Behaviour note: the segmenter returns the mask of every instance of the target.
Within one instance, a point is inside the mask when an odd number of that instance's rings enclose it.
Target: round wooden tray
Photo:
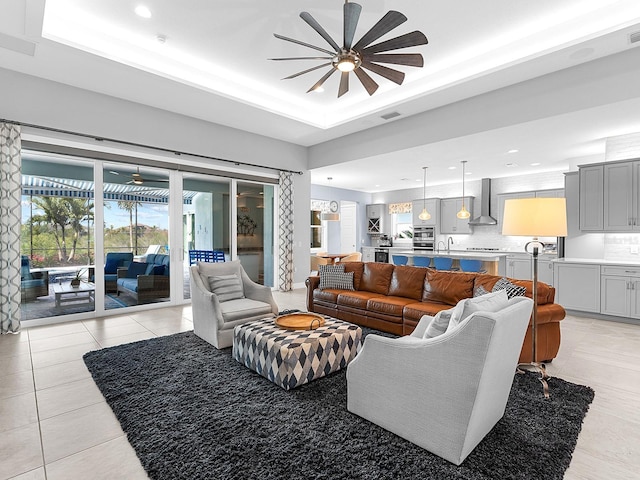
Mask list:
[[[276,325],[283,329],[292,330],[312,330],[324,325],[325,321],[323,316],[312,313],[292,313],[277,317],[275,320]]]

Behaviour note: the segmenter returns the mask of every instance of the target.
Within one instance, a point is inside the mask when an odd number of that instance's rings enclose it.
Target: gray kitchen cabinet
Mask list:
[[[634,168],[634,162],[624,162],[604,165],[604,231],[632,231],[636,222],[635,217],[633,200],[634,192],[634,180],[633,176]]]
[[[473,203],[474,197],[465,197],[464,203],[467,209],[471,214],[469,219],[461,219],[457,218],[457,212],[462,208],[462,198],[458,197],[459,198],[452,198],[442,199],[440,202],[440,234],[469,234],[473,232],[469,224],[470,218],[473,218]]]
[[[437,226],[440,214],[440,199],[430,198],[425,201],[421,199],[419,200],[413,200],[412,205],[412,217],[413,225],[426,226]],[[419,216],[423,209],[424,205],[431,216],[430,220],[421,220]]]
[[[635,318],[640,318],[640,268],[617,266],[602,266],[601,275],[601,313],[611,315]]]
[[[596,165],[592,166],[580,167],[579,172],[579,192],[580,202],[579,206],[580,226],[580,231],[602,231],[604,227],[604,165]]]
[[[563,262],[559,261],[554,263],[554,280],[556,291],[556,295],[555,302],[567,309],[587,312],[600,313],[601,294],[600,265]]]
[[[511,255],[507,256],[507,265],[506,269],[507,277],[522,280],[532,280],[532,257],[526,253],[521,255]]]
[[[563,198],[565,197],[565,193],[564,189],[550,189],[548,190],[543,190],[535,191],[535,197],[538,198]]]
[[[362,247],[362,261],[365,262],[374,262],[375,260],[375,248],[373,247]]]
[[[527,198],[531,198],[535,197],[535,191],[530,191],[528,192],[520,192],[501,194],[498,195],[498,214],[496,220],[499,227],[499,231],[501,232],[504,212],[504,207],[506,200],[513,199]]]
[[[554,261],[550,260],[539,259],[538,264],[538,281],[543,282],[551,286],[555,286],[554,281]]]

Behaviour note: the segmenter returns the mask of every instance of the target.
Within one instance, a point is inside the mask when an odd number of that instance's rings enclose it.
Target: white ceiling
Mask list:
[[[381,114],[398,111],[401,119],[457,101],[631,49],[629,34],[640,30],[640,2],[636,0],[494,0],[480,4],[473,0],[452,0],[445,2],[365,0],[356,35],[357,40],[389,10],[398,10],[408,16],[408,21],[380,39],[385,40],[418,29],[428,37],[430,44],[405,50],[425,56],[425,68],[390,66],[406,73],[405,83],[399,86],[372,73],[380,88],[371,98],[352,75],[349,93],[337,99],[338,74],[328,80],[323,93],[305,93],[329,68],[320,69],[292,80],[279,79],[318,64],[314,61],[273,62],[268,58],[315,55],[316,51],[274,38],[274,32],[325,48],[329,45],[297,15],[302,9],[310,12],[338,43],[342,44],[342,0],[279,0],[275,3],[255,0],[139,0],[13,0],[0,6],[0,65],[7,68],[305,146],[320,144],[388,122],[380,118]],[[460,179],[460,173],[448,168],[468,159],[469,178],[493,177],[544,170],[566,169],[574,158],[604,153],[604,136],[640,131],[639,99],[632,99],[614,106],[608,105],[451,139],[359,159],[339,165],[314,169],[312,183],[327,184],[326,177],[333,176],[332,186],[368,191],[415,188],[421,179],[424,159],[439,158],[439,166],[429,169],[431,182],[444,183]],[[141,2],[153,13],[149,20],[137,16],[133,10]],[[158,34],[167,38],[163,44],[157,41]],[[516,163],[518,167],[506,168],[505,163]]]

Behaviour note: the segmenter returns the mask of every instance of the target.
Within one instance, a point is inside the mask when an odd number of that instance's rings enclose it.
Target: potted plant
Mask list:
[[[76,271],[75,275],[71,281],[71,283],[70,281],[72,287],[75,288],[79,287],[81,279],[81,277],[83,273],[86,269],[78,269],[80,270]]]

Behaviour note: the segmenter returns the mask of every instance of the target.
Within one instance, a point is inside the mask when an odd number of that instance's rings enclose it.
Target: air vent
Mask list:
[[[399,112],[395,111],[396,112],[391,112],[380,116],[385,120],[389,120],[393,118],[397,117],[401,115]]]
[[[629,35],[629,39],[631,44],[638,42],[640,42],[640,30],[639,32],[635,32]]]

